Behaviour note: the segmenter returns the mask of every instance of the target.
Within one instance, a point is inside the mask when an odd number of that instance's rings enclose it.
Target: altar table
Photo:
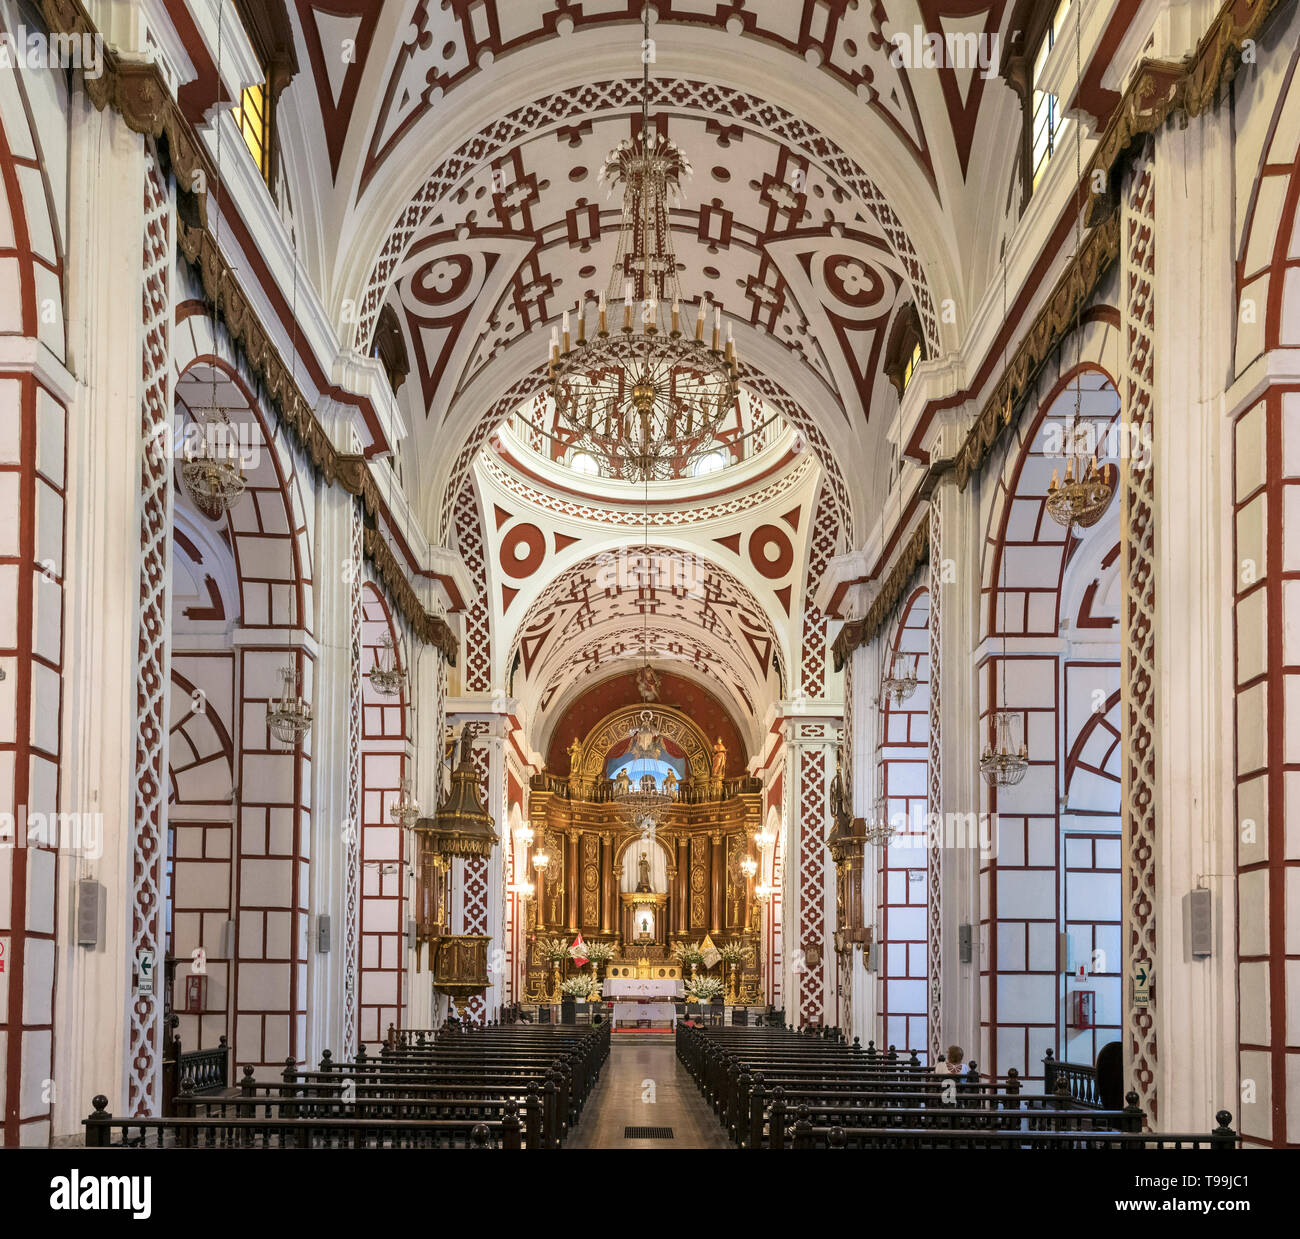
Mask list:
[[[634,998],[670,999],[684,997],[684,986],[681,978],[607,978],[602,984],[602,995],[605,999]]]
[[[672,1002],[643,1001],[617,1001],[613,1003],[613,1014],[614,1026],[634,1025],[639,1021],[648,1021],[652,1023],[672,1023],[676,1017],[676,1008]]]

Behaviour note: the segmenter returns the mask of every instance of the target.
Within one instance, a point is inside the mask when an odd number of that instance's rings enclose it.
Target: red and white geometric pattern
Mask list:
[[[343,1057],[340,1061],[349,1062],[355,1055],[358,1039],[359,942],[361,911],[361,889],[360,866],[362,815],[362,637],[363,537],[360,505],[350,504],[350,562],[342,580],[348,593],[349,646],[349,680],[347,734],[347,819],[342,834],[344,869],[344,914]]]
[[[652,528],[688,526],[721,519],[770,503],[799,486],[815,463],[815,457],[809,452],[797,463],[783,471],[778,478],[757,490],[733,494],[712,504],[705,498],[686,506],[679,503],[652,505],[648,510],[611,503],[598,506],[584,503],[541,490],[532,482],[515,474],[495,453],[485,453],[480,459],[480,465],[491,481],[502,489],[535,506],[571,519],[598,524],[625,526],[641,529],[648,523]]]
[[[1135,458],[1120,462],[1123,536],[1122,658],[1125,689],[1123,727],[1123,855],[1128,969],[1146,968],[1150,981],[1149,1006],[1136,1009],[1126,993],[1125,1077],[1132,1082],[1154,1127],[1158,1116],[1156,1085],[1157,1046],[1155,1012],[1159,1000],[1156,910],[1156,744],[1157,678],[1155,662],[1156,594],[1154,538],[1156,511],[1153,467],[1137,467]],[[1121,242],[1125,360],[1125,408],[1128,421],[1155,450],[1154,399],[1154,336],[1155,212],[1151,145],[1134,164],[1125,183]]]
[[[489,860],[483,857],[474,857],[464,860],[462,900],[463,912],[463,934],[489,934]],[[490,811],[492,801],[490,795],[490,753],[487,746],[480,743],[473,750],[474,763],[480,779],[481,794]],[[487,1004],[485,995],[475,995],[467,1001],[464,1016],[471,1022],[484,1023],[487,1017]],[[473,732],[480,738],[486,729],[483,724],[471,724]]]
[[[488,692],[491,686],[491,648],[490,611],[487,595],[486,560],[483,525],[478,508],[473,480],[467,479],[456,500],[455,523],[457,547],[473,582],[475,594],[464,614],[463,687],[465,693]]]
[[[799,841],[798,884],[799,932],[797,949],[819,948],[824,956],[815,968],[804,960],[796,972],[798,992],[798,1023],[825,1020],[826,1008],[825,974],[827,962],[825,914],[826,850],[824,836],[827,820],[827,755],[823,745],[796,745],[799,763]]]
[[[530,135],[577,118],[589,118],[604,112],[624,111],[641,103],[641,82],[637,78],[584,84],[547,95],[498,118],[467,140],[433,170],[394,223],[369,278],[360,306],[355,347],[368,350],[383,300],[395,274],[430,215],[470,174]],[[902,223],[866,171],[832,140],[800,116],[753,94],[719,84],[659,76],[651,81],[651,106],[679,113],[693,111],[777,138],[803,158],[825,169],[838,183],[857,196],[879,224],[911,286],[931,355],[937,355],[940,344],[937,316],[923,266]]]
[[[799,686],[801,692],[808,698],[821,698],[826,690],[827,618],[816,605],[813,598],[827,565],[836,552],[839,532],[834,505],[824,487],[817,505],[812,531],[803,612],[801,662]]]
[[[156,965],[161,965],[163,882],[166,842],[167,762],[170,616],[169,607],[172,457],[166,446],[171,417],[169,362],[172,242],[169,189],[151,152],[147,157],[144,197],[143,343],[141,381],[141,506],[136,689],[134,781],[136,789],[131,848],[130,942],[128,956],[132,970],[141,952],[150,952]],[[159,976],[149,997],[130,992],[127,1033],[127,1103],[133,1116],[157,1113],[160,1078],[160,1020],[161,980]]]
[[[929,517],[929,744],[927,773],[928,813],[943,813],[941,753],[941,718],[942,660],[941,627],[943,590],[942,511],[947,487],[939,486],[931,498]],[[939,1062],[941,1027],[942,926],[941,905],[942,849],[930,846],[927,850],[927,954],[928,1024],[930,1063]]]

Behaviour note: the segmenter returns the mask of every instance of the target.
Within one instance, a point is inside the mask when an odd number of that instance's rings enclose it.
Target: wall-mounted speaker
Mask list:
[[[973,932],[972,925],[968,923],[959,925],[959,963],[972,963],[973,955]]]
[[[79,945],[93,948],[99,946],[101,920],[104,907],[104,886],[94,879],[83,879],[78,881],[77,920],[77,941]]]
[[[1188,953],[1193,959],[1206,958],[1212,956],[1213,938],[1213,916],[1212,891],[1198,888],[1187,893],[1183,896],[1185,936]]]
[[[330,950],[330,916],[322,913],[318,918],[318,952],[327,954]]]

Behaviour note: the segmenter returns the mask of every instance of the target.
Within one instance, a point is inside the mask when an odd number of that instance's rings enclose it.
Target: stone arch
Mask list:
[[[1014,1067],[1026,1078],[1038,1077],[1046,1049],[1068,1061],[1091,1061],[1097,1047],[1120,1034],[1121,906],[1119,803],[1104,818],[1063,812],[1069,750],[1089,722],[1094,689],[1109,698],[1119,687],[1118,633],[1107,620],[1094,631],[1070,626],[1086,612],[1066,608],[1088,592],[1077,584],[1109,556],[1118,534],[1118,493],[1100,522],[1089,530],[1065,529],[1050,518],[1044,501],[1053,469],[1063,470],[1064,461],[1058,454],[1061,424],[1075,412],[1076,379],[1083,390],[1080,416],[1094,427],[1100,458],[1113,463],[1131,447],[1122,440],[1119,395],[1102,360],[1114,320],[1104,306],[1091,312],[1077,350],[1067,342],[1059,353],[1076,360],[1045,379],[1037,411],[1023,419],[1023,433],[1007,449],[986,506],[981,622],[986,651],[977,666],[981,715],[980,746],[991,741],[995,711],[1006,710],[1018,721],[1030,764],[1017,786],[991,788],[981,780],[982,807],[997,825],[996,845],[979,858],[984,890],[981,931],[987,957],[981,966],[988,997],[982,1011],[981,1066],[999,1075]],[[1080,982],[1061,977],[1057,942],[1067,932],[1080,959],[1104,961],[1084,986],[1098,991],[1097,1028],[1083,1032],[1068,1025],[1068,995]]]

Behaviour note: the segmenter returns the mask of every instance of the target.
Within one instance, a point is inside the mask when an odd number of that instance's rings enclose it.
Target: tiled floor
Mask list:
[[[673,1038],[622,1034],[613,1038],[609,1059],[576,1129],[565,1142],[565,1149],[723,1149],[729,1147],[720,1125],[676,1056]],[[624,1127],[672,1127],[672,1140],[624,1139]]]

